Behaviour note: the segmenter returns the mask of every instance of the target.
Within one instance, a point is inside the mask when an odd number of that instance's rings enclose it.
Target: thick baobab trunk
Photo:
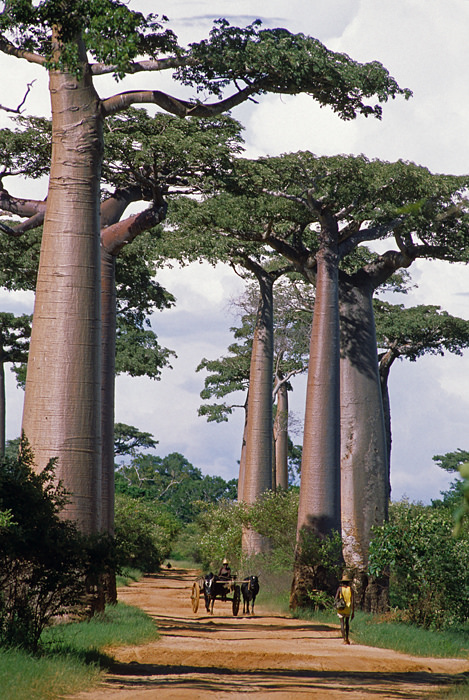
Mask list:
[[[386,609],[388,604],[387,587],[380,582],[370,580],[367,574],[368,562],[368,550],[373,526],[381,525],[387,519],[388,507],[388,472],[385,430],[379,376],[372,298],[373,289],[365,277],[364,284],[354,283],[344,278],[340,282],[341,344],[341,500],[343,555],[347,568],[353,572],[356,592],[356,602],[362,610],[377,612]]]
[[[307,388],[298,519],[298,540],[290,602],[293,609],[305,602],[307,590],[313,588],[323,588],[331,590],[335,584],[321,566],[315,567],[313,562],[305,562],[302,550],[302,538],[311,534],[321,538],[335,531],[340,532],[340,349],[338,294],[338,231],[335,221],[330,221],[321,227],[320,248],[317,254],[316,296],[311,335]]]
[[[275,469],[275,485],[283,489],[288,489],[288,391],[286,383],[282,382],[279,387],[277,393],[277,401],[276,414],[274,424],[274,437],[275,453],[274,457]]]
[[[75,520],[84,532],[97,532],[101,524],[101,337],[99,230],[99,186],[102,151],[102,129],[98,100],[89,75],[79,78],[71,74],[51,71],[50,82],[53,127],[52,138],[52,161],[37,283],[33,325],[29,356],[23,419],[23,431],[34,452],[37,469],[41,472],[50,458],[57,457],[57,477],[71,493],[71,503],[65,508],[64,517]]]
[[[266,491],[272,489],[272,389],[273,367],[273,282],[267,273],[259,272],[260,298],[253,341],[250,370],[246,436],[244,475],[242,493],[244,502],[251,505]],[[250,556],[265,551],[269,545],[267,539],[247,527],[243,533],[242,548],[244,556]]]

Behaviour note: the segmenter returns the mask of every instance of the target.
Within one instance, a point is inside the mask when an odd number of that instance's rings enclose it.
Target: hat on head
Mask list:
[[[228,560],[226,557],[224,558],[222,563],[224,564],[228,564]]]
[[[340,580],[342,582],[350,582],[352,581],[352,577],[348,574],[345,571]]]

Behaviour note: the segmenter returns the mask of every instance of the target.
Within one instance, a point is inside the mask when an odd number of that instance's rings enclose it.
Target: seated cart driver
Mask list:
[[[231,578],[231,569],[227,558],[226,557],[223,561],[222,566],[219,571],[218,576],[219,579],[224,580],[230,580]]]

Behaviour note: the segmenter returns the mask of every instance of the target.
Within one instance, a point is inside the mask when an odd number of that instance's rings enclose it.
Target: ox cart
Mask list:
[[[212,574],[209,574],[204,577],[199,578],[193,582],[191,593],[191,601],[193,612],[198,613],[200,598],[203,597],[207,612],[213,614],[214,599],[218,598],[224,602],[228,601],[232,603],[232,612],[233,616],[237,616],[240,607],[241,593],[240,583],[233,578],[229,580],[223,580]]]

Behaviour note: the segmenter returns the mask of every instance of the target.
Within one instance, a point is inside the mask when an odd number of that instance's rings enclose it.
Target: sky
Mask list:
[[[265,27],[282,27],[316,37],[332,50],[343,52],[360,62],[379,60],[402,87],[411,88],[414,96],[408,101],[400,98],[383,105],[383,120],[359,118],[351,122],[343,122],[327,108],[321,108],[308,96],[265,96],[235,109],[232,114],[245,126],[246,156],[253,157],[308,150],[318,155],[364,154],[369,158],[412,161],[437,173],[462,174],[469,172],[469,141],[467,137],[469,116],[469,0],[317,0],[286,0],[188,1],[174,0],[161,8],[183,45],[206,37],[215,18],[224,17],[241,27],[260,17]],[[172,370],[165,370],[160,381],[119,376],[116,382],[116,420],[152,433],[159,442],[155,452],[161,456],[178,451],[206,474],[218,474],[227,479],[236,477],[241,444],[243,417],[240,412],[224,424],[209,423],[197,415],[204,375],[194,371],[203,356],[213,360],[224,354],[232,338],[229,328],[237,323],[229,301],[243,293],[243,283],[229,268],[195,263],[188,267],[162,270],[157,279],[178,299],[175,308],[154,314],[150,322],[161,343],[177,352]],[[463,356],[426,357],[415,362],[399,361],[394,364],[390,378],[393,443],[391,469],[392,498],[430,501],[446,489],[453,478],[437,467],[431,457],[461,448],[468,449],[469,388],[468,353]],[[469,272],[465,266],[421,261],[411,267],[413,289],[406,295],[392,295],[392,303],[439,305],[449,313],[469,319]],[[23,98],[26,83],[35,80],[25,107],[29,113],[49,115],[47,79],[42,69],[0,54],[2,85],[1,104],[16,108]],[[108,75],[95,79],[98,92],[103,98],[122,90],[149,87],[183,95],[182,89],[163,76],[139,74],[116,85]],[[16,437],[20,433],[23,392],[16,389],[13,375],[7,371],[7,438]],[[32,311],[32,294],[9,295],[0,291],[1,309],[23,314]],[[290,401],[297,424],[304,417],[305,380],[296,380]],[[27,196],[46,197],[47,182],[28,183]],[[4,184],[13,195],[25,196],[25,183],[8,179]],[[131,0],[130,7],[146,12],[155,12],[155,3],[148,0]],[[0,112],[0,127],[12,125],[5,112]],[[301,434],[295,434],[295,442],[301,442]]]

